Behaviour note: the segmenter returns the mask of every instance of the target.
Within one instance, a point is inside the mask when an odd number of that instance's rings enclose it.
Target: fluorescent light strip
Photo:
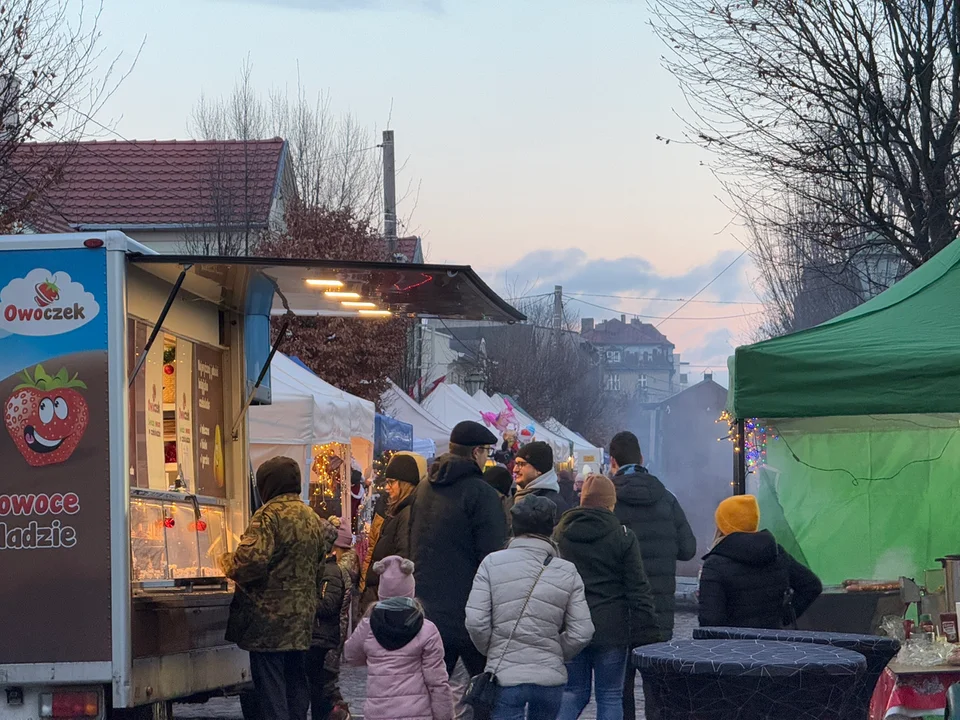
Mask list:
[[[358,311],[360,315],[364,316],[377,317],[385,317],[392,316],[392,312],[388,310],[366,310],[362,309]]]
[[[337,288],[343,288],[343,282],[335,279],[327,279],[309,278],[305,281],[308,286],[314,287]]]
[[[346,308],[357,309],[376,309],[376,303],[372,302],[362,301],[342,301],[341,305]]]
[[[360,300],[361,296],[359,293],[346,291],[326,291],[324,294],[327,298],[345,300]]]

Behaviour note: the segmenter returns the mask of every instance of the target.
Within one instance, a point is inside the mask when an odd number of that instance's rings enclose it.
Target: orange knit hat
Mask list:
[[[719,504],[715,516],[717,526],[722,534],[727,535],[737,532],[753,533],[758,531],[760,517],[759,506],[754,495],[740,495],[726,499]]]

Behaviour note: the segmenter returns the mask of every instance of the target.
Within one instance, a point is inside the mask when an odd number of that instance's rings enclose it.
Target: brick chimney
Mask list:
[[[594,318],[581,318],[581,334],[594,330]]]
[[[626,324],[626,316],[625,314],[621,314],[620,319],[621,323]]]
[[[634,326],[640,326],[641,322],[639,318],[635,317],[631,319],[630,324]]]

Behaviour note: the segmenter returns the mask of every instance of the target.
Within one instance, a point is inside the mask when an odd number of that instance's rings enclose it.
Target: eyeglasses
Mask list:
[[[390,478],[387,478],[384,485],[388,486],[392,484],[399,484],[399,480],[394,479]]]
[[[526,461],[519,459],[514,459],[514,468],[518,470],[529,465]]]

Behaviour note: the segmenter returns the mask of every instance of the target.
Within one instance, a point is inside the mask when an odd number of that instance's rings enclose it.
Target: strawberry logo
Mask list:
[[[66,368],[62,368],[55,376],[48,375],[42,366],[37,364],[32,377],[27,369],[21,375],[23,382],[14,388],[12,395],[6,400],[4,418],[6,428],[17,448],[28,464],[36,468],[63,463],[72,455],[82,438],[90,419],[88,406],[80,390],[87,390],[86,384],[78,379],[76,373],[71,379]]]
[[[39,283],[35,286],[35,290],[36,294],[35,299],[38,306],[44,308],[59,299],[60,295],[59,289],[53,280],[47,279],[46,281]]]

